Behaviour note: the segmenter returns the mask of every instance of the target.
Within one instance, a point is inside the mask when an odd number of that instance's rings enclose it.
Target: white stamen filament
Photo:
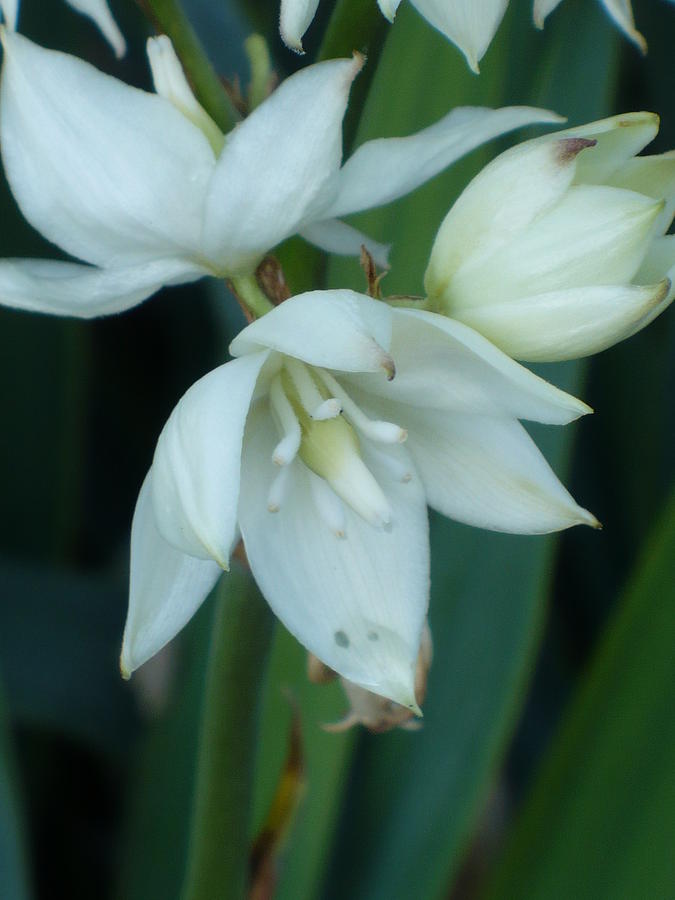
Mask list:
[[[278,374],[273,380],[270,389],[270,404],[280,429],[284,435],[273,451],[273,460],[276,465],[283,466],[288,465],[296,456],[300,447],[302,435],[300,425],[292,406],[283,389],[281,378]]]
[[[314,474],[310,469],[309,474],[311,490],[316,508],[321,518],[337,538],[346,538],[346,521],[344,508],[341,501],[324,479]]]
[[[285,367],[297,391],[300,402],[308,414],[313,417],[315,412],[319,410],[323,405],[325,399],[322,395],[312,377],[304,364],[292,358],[286,358],[285,363]]]
[[[408,483],[413,479],[413,474],[410,467],[403,461],[395,457],[385,450],[371,444],[369,451],[371,455],[376,457],[378,466],[390,475],[397,481],[404,483]]]
[[[289,466],[283,466],[273,481],[268,494],[267,507],[269,512],[274,513],[278,512],[284,501],[287,492],[290,468]]]
[[[321,369],[316,369],[317,374],[333,396],[341,402],[343,413],[350,422],[356,428],[366,437],[379,443],[392,444],[405,442],[407,435],[407,431],[394,423],[369,419],[356,404],[332,375]]]

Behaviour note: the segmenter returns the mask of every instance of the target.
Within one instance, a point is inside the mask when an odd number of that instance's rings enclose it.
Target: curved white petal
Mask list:
[[[242,442],[246,420],[257,378],[269,353],[261,352],[223,365],[203,377],[190,388],[175,407],[159,438],[153,462],[152,498],[157,526],[164,539],[177,549],[197,557],[214,559],[227,570],[233,539],[236,532]]]
[[[365,143],[349,158],[336,177],[337,194],[326,216],[340,216],[386,204],[410,192],[483,143],[514,129],[537,123],[550,123],[563,121],[560,117],[549,111],[527,107],[508,107],[497,110],[477,107],[461,107],[452,111],[433,125],[408,137],[375,139]]]
[[[388,268],[388,258],[390,246],[373,240],[356,229],[337,219],[331,219],[313,223],[303,228],[300,233],[304,239],[327,252],[334,253],[340,255],[359,256],[364,245],[378,266],[382,268]]]
[[[572,184],[581,157],[593,150],[583,140],[550,138],[531,141],[518,145],[503,153],[487,166],[471,181],[451,208],[440,227],[434,243],[425,277],[425,287],[430,297],[442,296],[455,272],[474,256],[484,256],[511,241],[513,237],[558,203]]]
[[[666,200],[665,206],[655,225],[655,230],[662,233],[668,230],[675,213],[675,151],[657,155],[636,157],[627,161],[624,166],[610,177],[606,183],[618,187],[638,192],[658,200]]]
[[[533,18],[535,26],[540,29],[544,27],[544,22],[550,13],[557,8],[561,1],[562,0],[534,0],[533,11]]]
[[[383,399],[407,404],[411,406],[448,412],[459,412],[520,418],[555,424],[564,424],[592,411],[587,405],[543,380],[513,360],[479,334],[461,323],[440,315],[421,311],[397,309],[393,311],[392,355],[396,364],[396,377],[390,382],[373,375],[344,376],[343,381],[353,383],[357,389]]]
[[[342,123],[351,84],[363,64],[362,57],[351,60],[333,60],[310,66],[283,81],[279,88],[229,135],[209,186],[204,231],[206,254],[228,272],[249,269],[264,252],[295,231],[340,165],[342,149]]]
[[[669,234],[655,238],[652,242],[635,279],[638,284],[648,284],[657,282],[667,276],[673,280],[675,265],[675,235]]]
[[[526,361],[553,361],[578,358],[599,352],[630,336],[646,324],[645,318],[658,308],[662,311],[671,286],[669,280],[649,285],[606,285],[555,291],[514,300],[467,309],[457,314],[459,319],[482,334],[510,356]]]
[[[453,314],[469,307],[487,305],[497,301],[503,302],[550,291],[629,282],[638,270],[653,236],[655,223],[663,208],[662,204],[635,192],[597,185],[574,185],[553,209],[537,219],[505,246],[490,254],[476,255],[454,273],[443,297]]]
[[[402,484],[366,456],[366,460],[388,498],[393,514],[391,530],[372,528],[350,509],[345,507],[345,537],[338,537],[320,515],[311,491],[309,472],[299,460],[292,464],[285,497],[278,512],[269,513],[266,500],[274,472],[270,460],[277,437],[265,405],[260,405],[250,416],[245,440],[240,503],[240,525],[251,569],[271,608],[298,640],[335,671],[359,685],[409,707],[415,704],[414,686],[416,662],[427,606],[429,572],[427,515],[424,494],[419,477]]]
[[[643,35],[636,29],[630,0],[602,0],[603,5],[610,16],[626,35],[643,53],[647,53],[647,44]]]
[[[13,31],[16,29],[19,9],[19,0],[0,0],[0,11],[5,22],[8,28]]]
[[[181,260],[161,260],[125,267],[104,269],[66,262],[37,259],[0,259],[0,304],[14,308],[51,314],[89,318],[122,312],[142,302],[163,286],[188,282],[203,277],[204,271],[189,262]]]
[[[401,0],[378,0],[378,4],[383,15],[391,22],[393,22],[398,8],[400,4]]]
[[[126,51],[126,42],[110,11],[107,3],[103,0],[67,0],[70,6],[79,12],[91,18],[111,45],[117,57],[122,57]]]
[[[508,0],[412,0],[413,4],[430,23],[459,47],[463,53],[471,69],[475,72],[479,71],[478,64],[488,47],[500,23],[508,4]]]
[[[46,237],[76,257],[97,265],[124,265],[177,254],[197,253],[206,185],[215,162],[206,137],[166,100],[123,84],[75,57],[41,48],[16,33],[4,32],[3,42],[5,49],[0,100],[0,129],[2,136],[2,154],[10,187],[26,219]]]
[[[520,422],[504,418],[463,415],[441,415],[424,410],[400,410],[409,433],[407,444],[423,480],[429,504],[447,516],[465,523],[487,529],[524,534],[547,533],[582,523],[597,526],[597,521],[589,512],[579,507],[557,478]]]
[[[157,530],[151,498],[152,469],[143,483],[134,514],[131,536],[130,582],[129,605],[121,656],[121,669],[126,677],[148,660],[175,636],[191,618],[214,586],[222,570],[214,561],[195,558],[177,551],[163,539]]]
[[[604,183],[628,161],[652,141],[658,132],[659,126],[659,117],[653,112],[633,112],[619,115],[580,126],[569,128],[556,134],[555,138],[582,138],[596,141],[596,145],[593,149],[581,154],[577,162],[576,178],[578,183]]]
[[[281,0],[280,15],[280,34],[287,47],[299,53],[304,53],[302,38],[313,19],[317,9],[319,0]]]
[[[313,365],[350,372],[391,372],[391,358],[388,352],[391,340],[392,312],[385,304],[349,290],[307,292],[291,298],[245,328],[231,343],[230,351],[233,356],[241,356],[267,348],[295,357]]]

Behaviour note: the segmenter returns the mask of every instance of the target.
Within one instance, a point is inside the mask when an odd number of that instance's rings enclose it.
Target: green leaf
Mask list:
[[[661,521],[647,543],[612,624],[604,636],[588,674],[571,705],[560,732],[553,745],[486,897],[495,900],[517,897],[521,900],[611,897],[615,900],[633,900],[638,897],[666,898],[675,894],[672,841],[675,824],[675,719],[672,713],[672,686],[675,682],[675,614],[672,601],[675,578],[675,492]]]
[[[8,711],[2,693],[0,693],[0,880],[3,900],[28,900],[30,894],[25,854],[22,816],[19,806],[18,788],[9,728]]]
[[[120,580],[75,574],[57,570],[32,568],[5,563],[0,566],[0,589],[3,599],[0,609],[0,668],[12,716],[22,724],[73,736],[91,743],[104,752],[121,752],[137,723],[130,688],[121,680],[118,663],[127,588]]]

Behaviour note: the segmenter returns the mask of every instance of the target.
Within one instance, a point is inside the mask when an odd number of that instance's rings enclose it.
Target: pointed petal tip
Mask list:
[[[126,681],[129,681],[134,671],[126,657],[125,647],[124,646],[120,658],[119,665],[121,677]]]
[[[381,366],[386,375],[387,381],[393,381],[396,375],[396,365],[391,355],[383,351]]]

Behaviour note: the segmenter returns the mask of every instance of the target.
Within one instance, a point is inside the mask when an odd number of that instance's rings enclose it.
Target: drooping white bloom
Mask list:
[[[639,331],[668,306],[675,295],[675,236],[666,234],[675,213],[675,152],[651,156],[635,156],[658,132],[658,117],[648,113],[634,113],[603,120],[519,145],[494,160],[468,186],[443,221],[433,248],[424,282],[432,307],[473,327],[514,358],[535,361],[570,359],[598,352]]]
[[[106,0],[65,0],[71,7],[91,19],[98,27],[110,44],[118,58],[123,56],[126,51],[126,42],[110,11]],[[19,11],[19,0],[0,0],[0,11],[8,28],[16,30]]]
[[[644,54],[647,50],[647,44],[644,37],[636,28],[630,0],[600,0],[609,15],[630,40],[634,42]],[[546,17],[560,4],[561,0],[534,0],[533,16],[535,24],[538,28],[543,28]]]
[[[466,326],[428,312],[398,309],[347,290],[297,295],[247,327],[230,345],[235,359],[202,378],[181,399],[160,436],[152,466],[139,497],[132,530],[130,604],[122,654],[122,670],[130,673],[153,655],[184,626],[212,588],[241,534],[252,571],[271,608],[302,644],[345,679],[407,707],[415,709],[415,669],[427,607],[429,571],[427,504],[458,520],[484,528],[523,533],[542,533],[596,520],[565,491],[517,419],[563,424],[589,411],[587,406],[527,371]]]
[[[479,63],[489,46],[505,13],[509,0],[411,0],[412,5],[438,30],[457,46],[463,53],[470,68],[477,73],[479,69]],[[289,48],[302,53],[302,39],[314,16],[320,0],[281,0],[280,29],[282,38]],[[647,49],[646,40],[636,28],[630,0],[600,0],[611,18],[644,53]],[[537,28],[543,28],[546,17],[560,4],[561,0],[534,0],[533,17]],[[379,7],[389,20],[393,21],[401,0],[378,0]]]
[[[86,264],[12,259],[0,262],[0,303],[29,310],[87,317],[117,312],[138,304],[163,285],[191,281],[206,275],[229,276],[250,273],[269,250],[295,232],[332,253],[358,254],[364,242],[382,264],[387,252],[337,217],[390,202],[422,184],[471,149],[503,132],[534,122],[559,120],[552,113],[523,107],[501,109],[459,108],[429,128],[407,138],[368,141],[341,167],[341,127],[351,83],[362,65],[362,59],[330,61],[310,66],[290,78],[226,137],[194,99],[168,38],[150,40],[150,60],[159,95],[138,90],[104,74],[77,58],[38,47],[18,34],[5,32],[0,112],[2,155],[9,184],[24,216],[45,237]]]
[[[506,10],[509,0],[411,0],[412,5],[438,30],[460,48],[473,72],[478,72],[478,64],[488,47]],[[303,52],[302,38],[313,18],[318,6],[318,0],[281,0],[280,25],[281,36],[288,47],[298,52]],[[379,7],[386,18],[392,23],[401,0],[378,0]]]

